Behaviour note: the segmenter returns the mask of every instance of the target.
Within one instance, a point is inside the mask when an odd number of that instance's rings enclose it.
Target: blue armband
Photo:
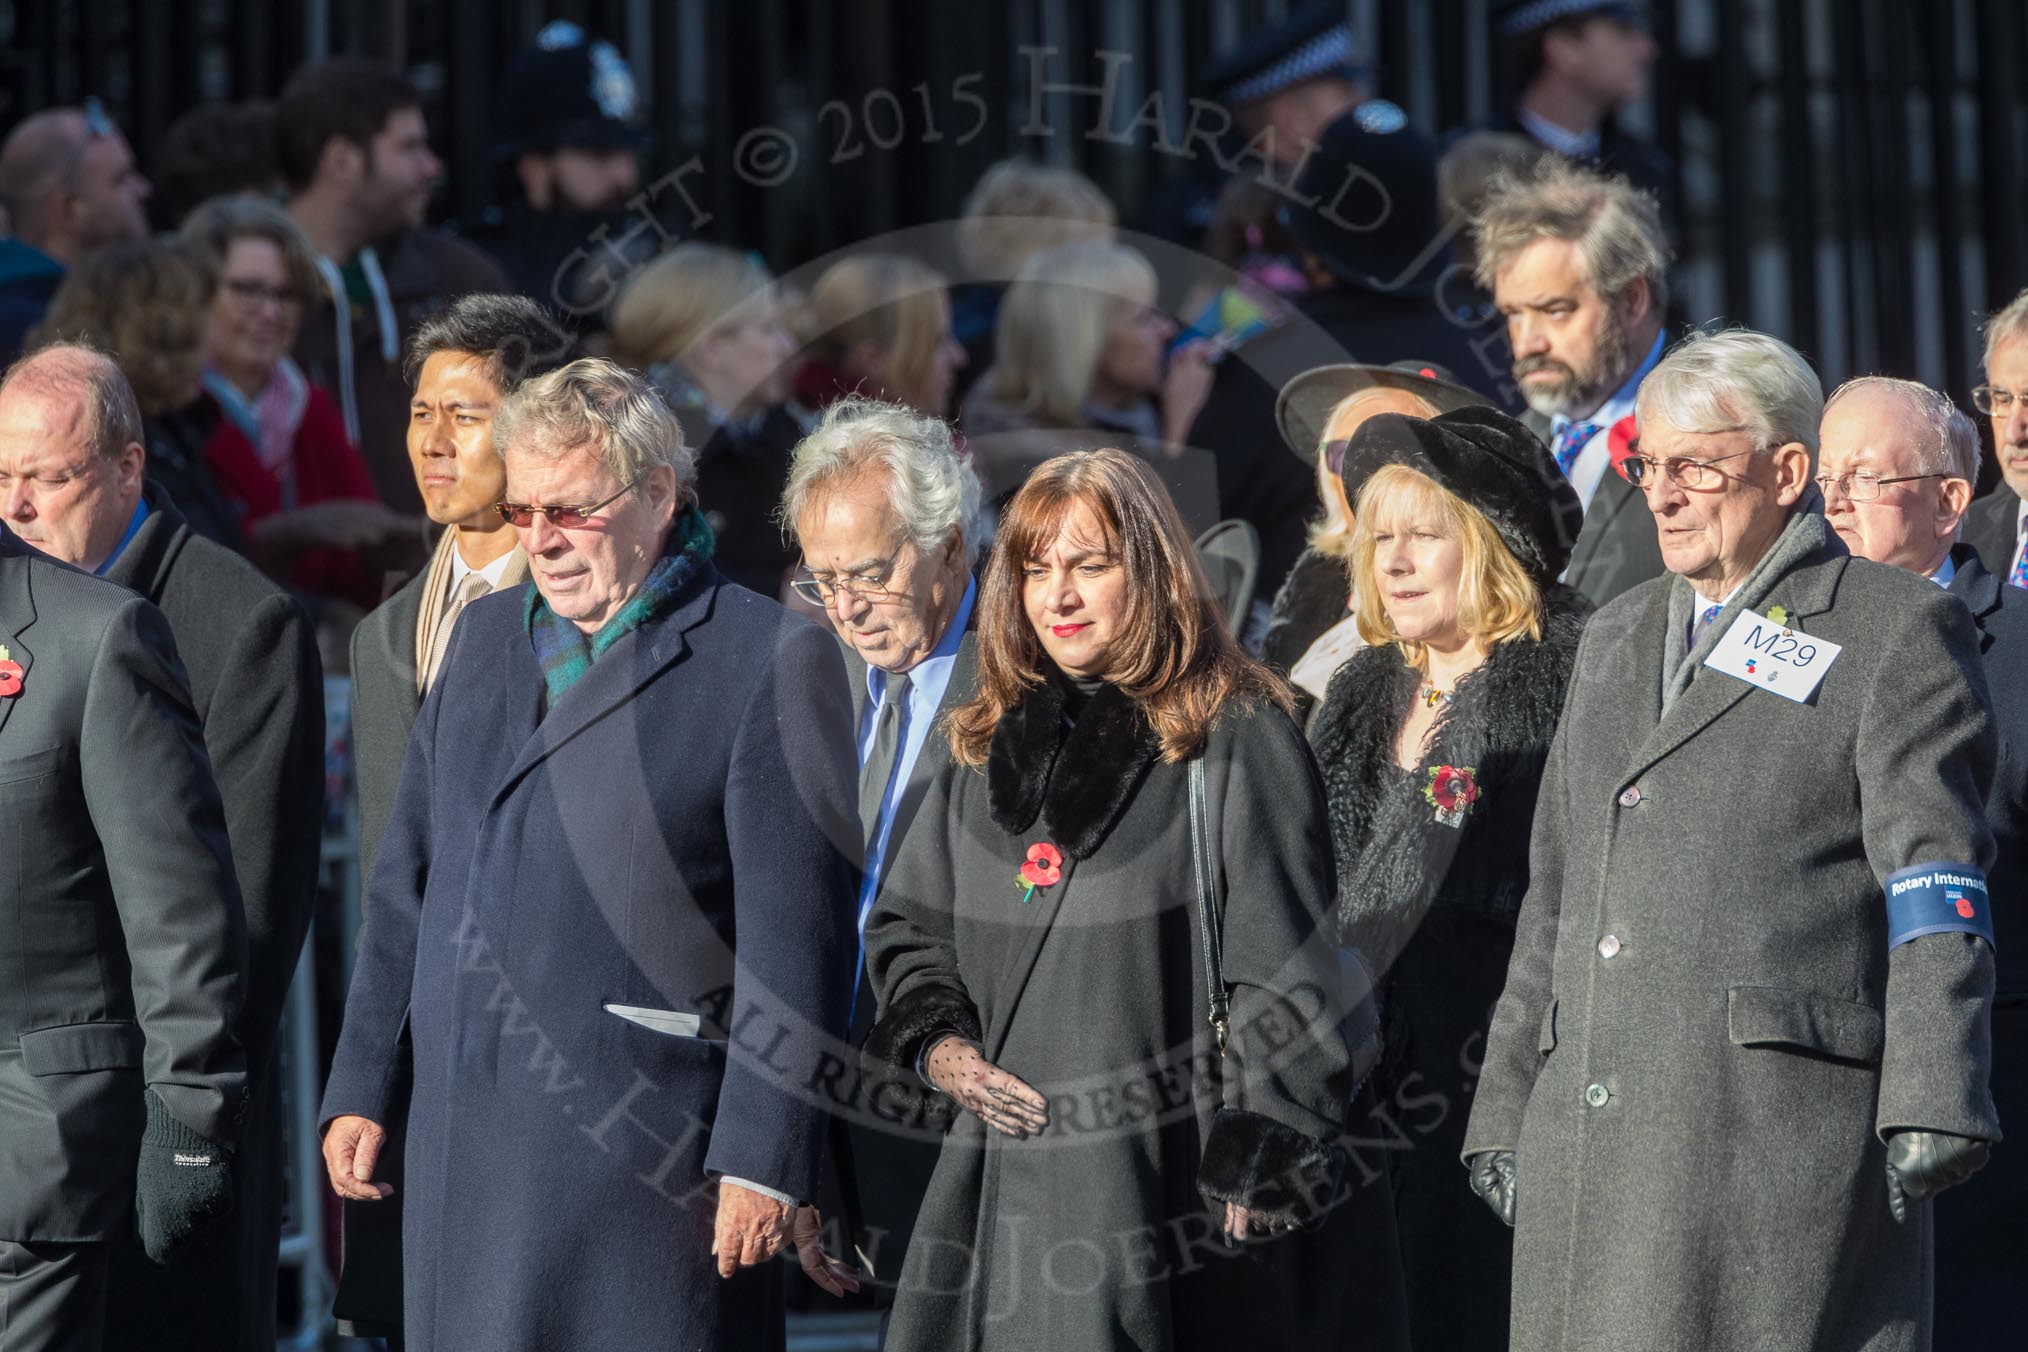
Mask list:
[[[1887,909],[1890,950],[1916,938],[1936,933],[1957,932],[1975,935],[1993,945],[1994,933],[1988,886],[1982,871],[1972,866],[1950,863],[1925,863],[1900,869],[1887,878],[1883,887]]]

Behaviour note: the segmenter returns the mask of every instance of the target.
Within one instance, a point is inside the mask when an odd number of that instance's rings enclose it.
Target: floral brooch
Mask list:
[[[1428,768],[1428,782],[1423,791],[1423,797],[1435,808],[1434,819],[1438,824],[1453,828],[1460,828],[1470,807],[1479,799],[1481,790],[1476,780],[1474,767],[1439,765]]]
[[[19,694],[23,685],[24,668],[12,658],[6,645],[0,645],[0,698],[11,698]]]
[[[1037,890],[1055,885],[1060,880],[1063,856],[1057,847],[1047,842],[1039,842],[1029,847],[1017,878],[1017,884],[1025,888],[1021,901],[1024,905],[1032,900]]]

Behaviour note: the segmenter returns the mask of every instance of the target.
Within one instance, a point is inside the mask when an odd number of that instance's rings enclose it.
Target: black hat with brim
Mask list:
[[[1294,377],[1282,388],[1276,403],[1276,423],[1287,447],[1304,462],[1314,464],[1333,411],[1348,397],[1367,390],[1392,389],[1420,397],[1441,414],[1455,409],[1491,404],[1486,397],[1459,384],[1449,370],[1434,363],[1408,360],[1382,365],[1347,363],[1315,367]]]
[[[1503,38],[1516,38],[1561,21],[1598,17],[1611,19],[1633,27],[1644,27],[1648,19],[1640,4],[1608,0],[1504,0],[1495,6],[1492,17],[1496,34]]]
[[[1566,568],[1583,516],[1580,500],[1544,444],[1522,422],[1490,406],[1455,409],[1430,420],[1397,414],[1379,414],[1364,422],[1349,439],[1341,474],[1348,499],[1356,503],[1360,489],[1381,467],[1398,464],[1421,472],[1482,513],[1505,544],[1541,586],[1551,584]]]
[[[1200,92],[1231,107],[1264,100],[1318,78],[1357,79],[1363,72],[1341,0],[1317,0],[1253,39],[1225,53],[1203,70],[1196,81]]]

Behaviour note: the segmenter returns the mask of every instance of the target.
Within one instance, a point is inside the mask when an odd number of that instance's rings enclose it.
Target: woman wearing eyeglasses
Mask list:
[[[425,532],[423,522],[394,513],[380,502],[365,460],[347,437],[337,405],[290,359],[305,297],[316,293],[318,284],[313,252],[290,216],[271,203],[249,195],[216,197],[200,205],[183,223],[182,239],[218,276],[207,314],[203,388],[222,416],[204,450],[226,496],[238,507],[252,553],[275,575],[314,595],[336,596],[368,608],[382,600],[385,574],[393,563],[411,563]]]
[[[980,596],[978,695],[948,715],[952,762],[935,781],[873,907],[864,937],[879,1012],[865,1050],[901,1080],[949,1096],[957,1108],[901,1269],[887,1347],[907,1352],[1121,1349],[1396,1347],[1402,1340],[1391,1221],[1379,1164],[1337,1150],[1356,1076],[1342,1030],[1339,956],[1322,934],[1334,881],[1321,790],[1280,680],[1241,653],[1224,627],[1173,505],[1137,456],[1107,448],[1063,455],[1041,465],[1007,508]]]
[[[1470,407],[1425,419],[1389,413],[1366,420],[1342,447],[1341,477],[1355,519],[1350,546],[1355,623],[1366,644],[1334,677],[1310,731],[1327,789],[1340,883],[1333,935],[1363,958],[1380,983],[1384,1053],[1376,1077],[1379,1098],[1406,1118],[1410,1141],[1388,1155],[1414,1344],[1460,1352],[1506,1348],[1510,1233],[1467,1188],[1459,1153],[1490,1010],[1503,987],[1525,885],[1536,793],[1590,603],[1558,581],[1582,516],[1576,496],[1541,442],[1520,422],[1488,407]]]

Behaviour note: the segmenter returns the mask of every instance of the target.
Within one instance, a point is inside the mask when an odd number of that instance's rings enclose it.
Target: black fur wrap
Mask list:
[[[1359,949],[1372,971],[1385,977],[1434,904],[1513,913],[1527,887],[1529,842],[1540,779],[1571,675],[1578,642],[1593,605],[1572,589],[1557,583],[1546,592],[1542,639],[1517,638],[1496,645],[1485,663],[1459,682],[1415,773],[1394,764],[1395,737],[1422,681],[1392,643],[1362,649],[1335,674],[1310,735],[1325,783],[1339,876],[1336,935],[1342,945]],[[1424,794],[1432,766],[1471,767],[1481,792],[1459,828],[1442,825]]]
[[[1034,688],[999,720],[990,743],[987,768],[990,808],[995,823],[1012,835],[1025,834],[1040,818],[1049,840],[1073,859],[1087,859],[1098,849],[1133,797],[1136,788],[1160,752],[1160,742],[1137,702],[1108,683],[1091,695],[1071,725],[1065,718],[1066,694],[1053,676]]]

